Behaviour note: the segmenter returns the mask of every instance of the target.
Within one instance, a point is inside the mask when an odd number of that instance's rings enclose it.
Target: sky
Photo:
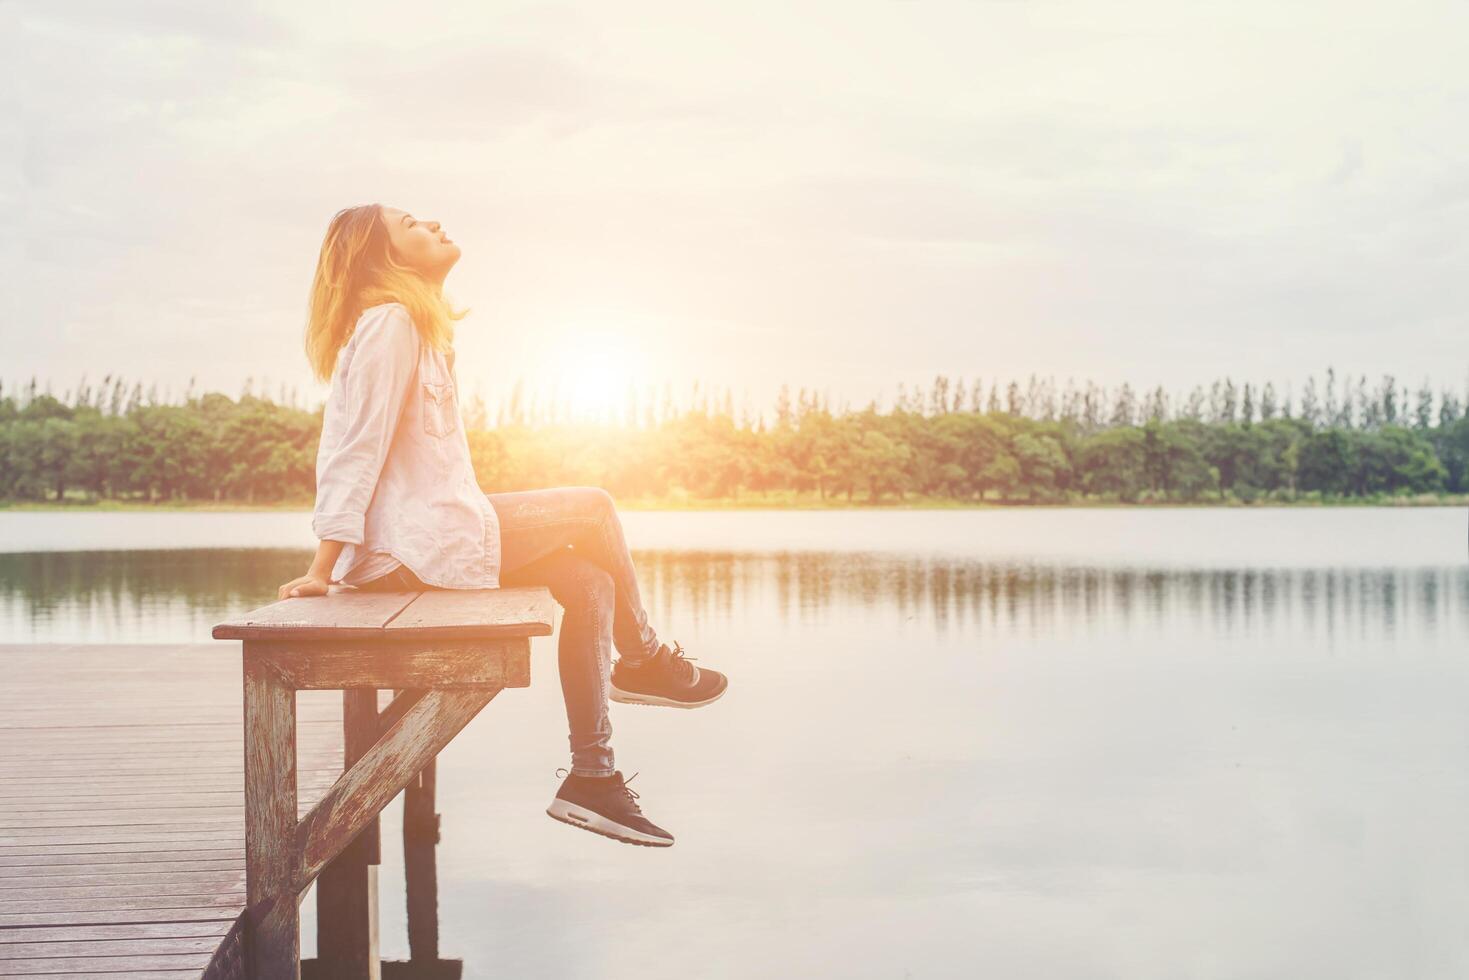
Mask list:
[[[465,252],[446,289],[469,312],[454,341],[461,389],[495,404],[518,378],[586,411],[623,402],[626,386],[732,389],[735,405],[768,410],[781,383],[825,391],[833,406],[890,403],[899,383],[1048,376],[1180,391],[1220,377],[1296,386],[1323,369],[1463,388],[1469,368],[1469,126],[1469,4],[1286,0],[898,3],[201,3],[196,0],[5,0],[0,10],[0,289],[0,382],[49,381],[56,393],[109,373],[174,391],[294,388],[308,405],[323,399],[302,352],[306,296],[323,232],[337,208],[378,200],[440,222]]]

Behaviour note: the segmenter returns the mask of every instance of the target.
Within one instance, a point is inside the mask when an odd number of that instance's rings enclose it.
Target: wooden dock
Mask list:
[[[221,976],[239,955],[238,922],[245,904],[244,796],[240,646],[207,642],[182,645],[0,645],[0,976],[171,978],[201,977],[213,960]],[[298,699],[299,813],[303,816],[342,772],[342,694],[331,691],[302,691]]]

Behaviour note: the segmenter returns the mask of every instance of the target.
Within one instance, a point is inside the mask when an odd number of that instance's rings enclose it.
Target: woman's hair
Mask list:
[[[362,311],[378,304],[397,302],[405,306],[426,344],[447,351],[453,340],[453,322],[465,316],[465,311],[455,311],[442,296],[440,287],[394,259],[380,205],[376,203],[343,209],[333,216],[322,244],[310,296],[309,315],[305,340],[306,352],[315,376],[323,382],[331,379],[340,349],[346,344]]]

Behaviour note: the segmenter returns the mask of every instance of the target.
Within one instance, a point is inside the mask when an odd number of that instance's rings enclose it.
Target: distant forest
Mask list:
[[[1469,492],[1469,424],[1465,399],[1453,391],[1409,390],[1387,375],[1374,384],[1327,371],[1324,380],[1309,379],[1294,400],[1273,387],[1222,380],[1181,397],[1125,385],[1112,389],[1039,378],[989,384],[937,377],[926,391],[900,386],[893,407],[831,410],[827,396],[783,388],[772,413],[734,412],[732,392],[693,389],[677,407],[670,386],[641,392],[631,387],[617,421],[573,421],[563,403],[535,404],[519,383],[491,412],[476,394],[461,409],[479,483],[486,492],[563,485],[601,485],[618,498],[713,501],[804,494],[823,500],[869,502],[924,500],[1001,503],[1343,501]],[[79,384],[59,398],[30,385],[0,394],[0,500],[307,502],[312,499],[321,410],[253,391],[248,382],[240,397],[189,391],[175,399],[110,376],[99,385]]]

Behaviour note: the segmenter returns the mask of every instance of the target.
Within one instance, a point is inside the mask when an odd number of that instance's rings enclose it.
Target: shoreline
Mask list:
[[[1006,501],[964,501],[912,498],[902,501],[842,501],[795,498],[713,500],[685,498],[632,498],[616,501],[620,511],[845,510],[997,510],[1052,509],[1300,509],[1383,507],[1469,507],[1469,495],[1417,495],[1390,497],[1242,501],[1237,499],[1192,501],[1166,501],[1126,502],[1096,499],[1042,502]],[[106,513],[111,512],[191,512],[212,513],[288,512],[311,513],[313,500],[255,504],[235,502],[184,501],[156,502],[107,500],[99,501],[0,501],[0,512]]]

